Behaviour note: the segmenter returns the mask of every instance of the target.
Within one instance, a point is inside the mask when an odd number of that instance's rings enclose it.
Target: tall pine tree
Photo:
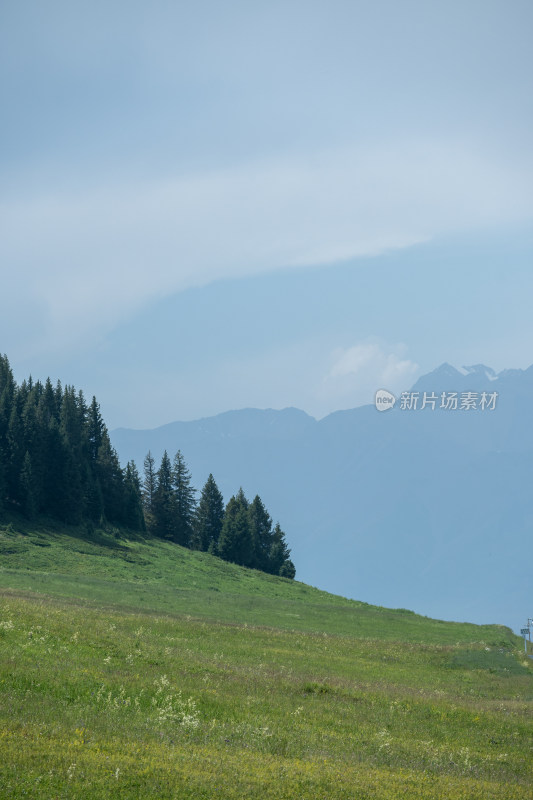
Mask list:
[[[248,503],[241,488],[237,495],[230,498],[226,509],[218,546],[218,554],[225,560],[244,566],[252,566],[253,560],[253,546],[248,513]]]
[[[10,366],[6,355],[0,357],[0,512],[6,501],[8,494],[8,472],[10,465],[10,448],[8,440],[8,428],[14,401],[16,386]]]
[[[273,533],[273,540],[269,556],[270,567],[269,572],[276,575],[293,579],[296,571],[293,563],[290,558],[290,551],[286,543],[285,536],[278,522],[276,524]]]
[[[193,539],[192,546],[196,549],[216,553],[224,518],[224,509],[223,498],[211,473],[202,490],[200,500],[196,512],[193,528]]]
[[[153,532],[158,537],[175,541],[176,537],[176,514],[174,498],[172,468],[171,463],[166,450],[165,450],[162,458],[160,467],[157,473],[157,487],[154,495],[152,511],[153,515]]]
[[[175,514],[176,514],[175,525],[175,540],[180,544],[184,546],[189,546],[193,532],[193,524],[196,506],[195,491],[191,485],[191,475],[186,465],[183,457],[179,449],[174,458],[172,474],[172,482],[174,494]]]
[[[33,519],[36,514],[37,508],[31,460],[29,453],[26,451],[24,458],[20,479],[21,488],[22,508],[25,515],[28,519]]]
[[[141,490],[139,474],[134,461],[132,460],[126,466],[124,483],[125,493],[124,524],[133,530],[137,530],[141,531],[145,529],[145,525],[142,504]]]
[[[155,465],[155,461],[149,450],[144,460],[144,475],[142,487],[142,502],[146,527],[149,532],[154,532],[154,503],[157,487],[157,471]]]
[[[272,525],[272,520],[265,507],[260,497],[257,494],[249,507],[248,512],[253,548],[253,566],[259,570],[268,571],[270,565],[269,560],[270,550],[273,544]]]
[[[124,478],[116,452],[111,444],[107,430],[104,430],[96,462],[96,473],[102,493],[105,519],[113,524],[120,524],[123,518],[124,502]]]

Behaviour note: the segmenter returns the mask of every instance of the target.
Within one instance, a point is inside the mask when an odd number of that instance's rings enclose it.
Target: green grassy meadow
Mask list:
[[[64,798],[301,798],[308,800],[421,798],[519,800],[533,797],[533,662],[522,655],[523,642],[506,628],[444,622],[340,598],[296,582],[255,572],[165,542],[122,540],[100,531],[91,543],[80,529],[31,529],[16,523],[0,527],[0,798]]]

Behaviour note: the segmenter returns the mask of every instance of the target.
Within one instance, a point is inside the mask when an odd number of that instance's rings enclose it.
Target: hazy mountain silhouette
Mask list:
[[[419,393],[417,410],[401,408],[400,397],[393,409],[380,413],[371,405],[331,414],[319,422],[298,409],[233,411],[192,422],[175,422],[150,431],[116,429],[111,437],[123,463],[133,457],[140,467],[149,448],[158,461],[165,447],[171,455],[181,448],[199,490],[212,471],[226,501],[241,485],[250,497],[258,493],[286,532],[297,569],[297,578],[334,592],[381,605],[408,608],[439,618],[501,623],[519,627],[531,612],[531,571],[533,515],[533,369],[496,372],[480,364],[458,370],[446,364],[418,380],[411,391]],[[441,393],[457,392],[460,406],[461,393],[476,392],[478,409],[440,409]],[[478,408],[482,393],[497,393],[495,408]],[[424,392],[436,394],[435,408],[421,408]]]

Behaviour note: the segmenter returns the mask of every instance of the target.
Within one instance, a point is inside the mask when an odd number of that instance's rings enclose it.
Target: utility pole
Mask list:
[[[520,632],[524,637],[524,651],[527,656],[527,638],[529,635],[529,640],[531,643],[531,624],[533,621],[530,617],[528,619],[526,627],[522,628]]]

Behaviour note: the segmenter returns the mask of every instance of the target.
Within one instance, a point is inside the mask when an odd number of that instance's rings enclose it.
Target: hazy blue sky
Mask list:
[[[377,387],[404,388],[445,359],[459,366],[482,361],[496,368],[528,366],[533,362],[533,182],[532,3],[527,0],[284,2],[33,2],[4,0],[0,5],[0,279],[0,350],[7,353],[18,377],[59,377],[97,395],[110,425],[145,427],[246,406],[298,406],[317,416],[368,401]]]

